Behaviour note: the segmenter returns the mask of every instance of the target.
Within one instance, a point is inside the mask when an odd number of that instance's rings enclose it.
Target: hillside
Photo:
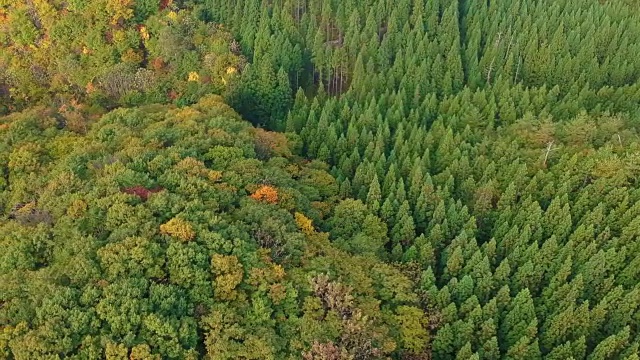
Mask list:
[[[625,0],[598,1],[340,0],[180,0],[0,1],[0,248],[0,358],[161,359],[170,358],[350,360],[366,359],[443,360],[500,359],[640,359],[640,56],[640,12],[637,2]]]
[[[338,186],[320,162],[302,163],[289,160],[284,136],[254,129],[217,97],[206,97],[192,107],[149,106],[110,112],[97,121],[85,136],[53,128],[44,114],[14,113],[2,131],[2,152],[8,160],[8,175],[4,179],[0,199],[10,216],[1,221],[0,290],[0,321],[3,325],[0,349],[3,358],[25,359],[106,357],[111,359],[198,358],[205,354],[217,359],[280,359],[329,350],[362,356],[393,354],[402,346],[425,348],[428,319],[421,309],[411,281],[396,269],[370,256],[352,256],[330,244],[327,234],[317,231],[311,218],[319,218],[319,210],[336,201]]]

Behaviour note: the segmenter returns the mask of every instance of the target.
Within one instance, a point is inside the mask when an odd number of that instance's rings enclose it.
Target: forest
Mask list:
[[[453,360],[509,359],[640,360],[640,56],[640,4],[631,0],[479,0],[0,0],[0,359],[150,359]]]

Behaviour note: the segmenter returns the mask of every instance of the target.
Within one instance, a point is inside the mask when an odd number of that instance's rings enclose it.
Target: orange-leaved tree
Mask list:
[[[267,185],[263,185],[254,192],[250,197],[258,201],[266,202],[272,204],[278,203],[278,194],[277,189],[271,186]]]

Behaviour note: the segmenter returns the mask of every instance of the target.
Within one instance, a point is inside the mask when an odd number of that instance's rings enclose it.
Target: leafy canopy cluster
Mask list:
[[[222,26],[196,19],[190,11],[183,11],[170,1],[97,0],[87,1],[70,1],[48,0],[20,1],[1,0],[0,8],[0,114],[26,108],[40,103],[48,105],[54,103],[60,106],[76,101],[104,107],[121,106],[134,106],[146,103],[175,103],[183,105],[195,103],[203,95],[209,93],[222,94],[245,65],[244,57],[233,49],[234,40]]]
[[[257,151],[264,148],[265,131],[256,131],[217,97],[209,95],[190,107],[155,105],[116,110],[101,117],[85,135],[53,127],[45,115],[34,111],[13,114],[0,120],[4,125],[0,138],[2,181],[0,185],[0,205],[7,215],[0,222],[0,325],[0,357],[8,359],[125,359],[286,359],[336,348],[348,358],[376,356],[380,358],[401,352],[404,343],[417,353],[426,348],[428,318],[421,306],[412,281],[397,269],[371,256],[353,256],[331,245],[328,234],[316,231],[311,222],[321,220],[321,209],[338,202],[338,188],[321,163],[307,163],[278,156],[258,159]],[[328,182],[334,186],[318,187],[312,184]]]
[[[26,108],[0,120],[0,203],[6,215],[0,223],[0,293],[1,355],[10,358],[167,358],[343,360],[350,359],[638,359],[640,344],[640,143],[637,130],[640,113],[640,13],[633,1],[547,0],[472,1],[468,0],[349,0],[31,1],[20,3],[0,0],[0,96],[5,112]],[[201,97],[209,93],[221,94],[243,117],[264,129],[253,129],[217,97]],[[151,105],[113,111],[102,117],[105,108],[167,102],[178,106]]]

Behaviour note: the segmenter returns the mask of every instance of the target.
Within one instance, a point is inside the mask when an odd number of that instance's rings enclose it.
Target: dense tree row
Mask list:
[[[512,1],[498,3],[443,0],[423,1],[326,1],[282,0],[273,2],[204,0],[198,7],[207,17],[226,23],[239,38],[245,53],[252,58],[255,75],[247,74],[248,78],[271,79],[280,69],[288,72],[294,89],[301,85],[311,91],[311,85],[321,83],[328,94],[338,94],[350,90],[348,96],[364,106],[366,97],[399,94],[403,97],[403,107],[413,108],[431,95],[440,100],[457,94],[467,86],[473,92],[484,90],[497,108],[487,121],[511,123],[530,110],[536,115],[544,108],[557,119],[571,118],[584,109],[591,111],[629,111],[638,101],[640,68],[634,55],[640,51],[640,45],[632,40],[640,35],[639,15],[631,6],[619,1],[595,5],[587,0],[526,2]],[[544,96],[545,105],[531,106],[534,91]],[[270,126],[284,130],[284,125],[273,119]],[[429,116],[419,113],[421,121]],[[239,108],[248,104],[240,101]],[[265,111],[276,111],[268,106]]]

